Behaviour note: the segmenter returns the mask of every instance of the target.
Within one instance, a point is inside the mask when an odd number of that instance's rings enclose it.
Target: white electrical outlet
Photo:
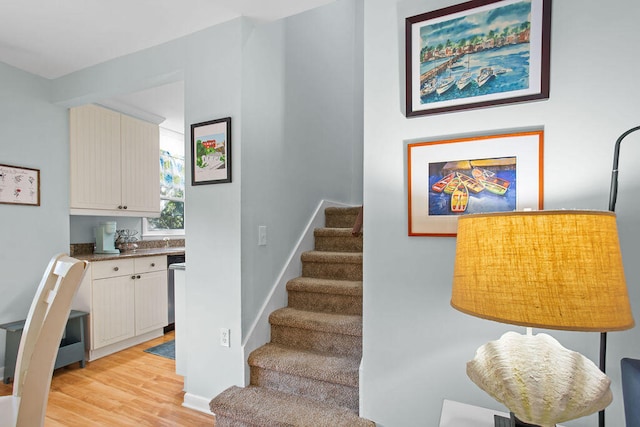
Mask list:
[[[258,229],[258,245],[261,246],[266,246],[267,244],[267,227],[265,226],[259,226]]]
[[[220,328],[220,344],[221,346],[230,347],[230,329],[226,328]]]

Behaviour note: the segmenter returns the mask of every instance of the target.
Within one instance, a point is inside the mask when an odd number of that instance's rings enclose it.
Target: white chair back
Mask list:
[[[25,427],[43,426],[53,371],[58,350],[70,312],[72,300],[82,280],[88,263],[60,254],[52,258],[44,274],[31,305],[23,330],[17,357],[12,396],[0,397],[0,427],[10,426]]]

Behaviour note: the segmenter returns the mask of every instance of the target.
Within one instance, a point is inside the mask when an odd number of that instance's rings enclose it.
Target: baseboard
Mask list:
[[[125,349],[162,336],[163,334],[163,328],[159,328],[159,329],[137,336],[103,347],[93,350],[89,350],[88,355],[88,361],[93,361]]]
[[[214,415],[210,410],[209,407],[210,398],[206,398],[189,393],[185,393],[182,406],[191,409],[207,414]]]

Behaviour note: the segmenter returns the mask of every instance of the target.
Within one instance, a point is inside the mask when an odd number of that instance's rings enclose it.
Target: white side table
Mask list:
[[[507,418],[511,415],[507,413],[488,409],[476,406],[445,399],[443,403],[439,427],[495,427],[494,415],[498,415]],[[562,427],[560,424],[556,427]]]
[[[498,415],[509,418],[509,413],[496,411],[480,407],[445,399],[443,403],[439,427],[494,427],[494,415]]]

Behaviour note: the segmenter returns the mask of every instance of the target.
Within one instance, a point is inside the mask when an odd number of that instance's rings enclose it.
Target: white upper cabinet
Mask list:
[[[138,211],[160,213],[159,142],[159,129],[157,125],[139,120],[125,115],[121,115],[122,193],[122,203],[129,211]]]
[[[159,129],[157,125],[140,120],[94,105],[86,105],[70,109],[70,201],[71,213],[82,215],[158,216],[160,212],[159,165]]]

